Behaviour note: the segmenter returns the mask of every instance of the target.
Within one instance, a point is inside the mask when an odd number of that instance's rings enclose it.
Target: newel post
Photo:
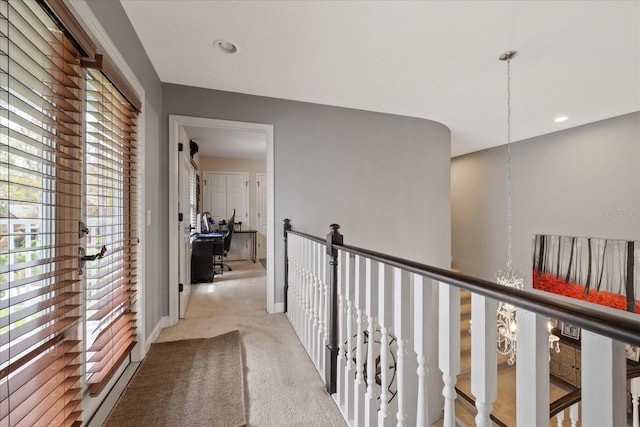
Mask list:
[[[284,219],[284,254],[284,312],[287,313],[288,311],[288,290],[289,286],[288,273],[289,268],[288,267],[288,233],[291,229],[290,219],[286,218],[288,219]]]
[[[329,315],[328,319],[329,325],[329,337],[326,349],[326,357],[327,365],[325,371],[325,378],[326,388],[329,394],[335,393],[337,386],[337,359],[339,350],[338,335],[338,318],[339,314],[338,307],[338,250],[332,245],[339,244],[343,244],[343,236],[338,231],[340,227],[338,224],[330,224],[331,232],[327,235],[326,246],[327,254],[330,258],[329,306]]]

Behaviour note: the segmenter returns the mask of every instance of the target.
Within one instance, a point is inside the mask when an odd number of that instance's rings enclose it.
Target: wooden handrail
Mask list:
[[[561,397],[550,404],[550,413],[549,417],[551,418],[555,416],[559,413],[581,401],[581,390],[577,389]]]
[[[356,255],[365,256],[373,260],[383,263],[473,292],[499,301],[503,301],[525,310],[567,322],[571,324],[632,345],[640,346],[640,321],[632,318],[633,314],[605,307],[599,308],[594,308],[576,304],[566,297],[540,291],[521,290],[500,285],[496,283],[474,277],[400,258],[348,245],[336,245],[337,249]]]
[[[349,245],[338,245],[334,247],[352,254],[367,257],[373,260],[417,274],[500,301],[506,302],[522,309],[563,321],[613,339],[636,346],[640,346],[640,321],[632,318],[632,314],[606,307],[594,308],[577,304],[566,297],[540,291],[522,290],[502,286],[496,283],[470,276],[385,254]],[[287,233],[292,233],[322,244],[326,243],[326,239],[291,230]]]

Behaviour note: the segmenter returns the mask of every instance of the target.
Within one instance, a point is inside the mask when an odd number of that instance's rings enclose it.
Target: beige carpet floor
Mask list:
[[[212,338],[191,339],[153,344],[150,350],[105,423],[104,427],[170,427],[180,425],[210,427],[246,426],[246,416],[244,393],[243,359],[239,332],[235,330]]]
[[[334,400],[327,394],[322,381],[284,314],[267,314],[266,309],[266,275],[261,263],[241,262],[230,262],[234,271],[215,276],[214,283],[194,285],[192,295],[185,318],[174,327],[163,330],[157,342],[195,338],[212,337],[236,329],[240,331],[245,358],[246,397],[249,426],[346,426]]]

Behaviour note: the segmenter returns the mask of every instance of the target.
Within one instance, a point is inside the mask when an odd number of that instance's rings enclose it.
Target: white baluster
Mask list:
[[[435,345],[435,340],[433,332],[433,326],[436,322],[436,309],[435,300],[437,296],[432,279],[427,279],[420,275],[413,275],[414,291],[414,325],[413,329],[414,333],[414,349],[416,353],[418,390],[416,410],[416,426],[423,426],[431,425],[437,416],[431,413],[427,385],[428,375],[428,354]]]
[[[405,383],[404,379],[406,351],[405,348],[406,344],[406,340],[402,339],[398,339],[397,362],[397,369],[398,379],[397,383],[398,391],[396,396],[398,400],[398,410],[396,414],[396,418],[397,422],[396,427],[406,426],[406,414],[404,410],[404,402],[406,393],[405,388]]]
[[[363,313],[360,308],[356,308],[356,371],[354,395],[354,401],[355,405],[354,414],[354,420],[356,426],[364,425],[364,408],[363,395],[365,390],[364,373],[363,346],[364,348],[363,337],[363,332],[362,328],[363,322]]]
[[[344,396],[345,382],[345,374],[344,370],[346,365],[345,355],[347,354],[345,340],[346,342],[346,320],[345,282],[346,268],[345,261],[348,255],[343,251],[338,251],[338,327],[338,349],[339,347],[337,362],[337,383],[336,402],[340,408],[344,408],[345,402]]]
[[[287,311],[286,315],[289,321],[294,329],[295,331],[295,322],[292,315],[293,309],[293,305],[291,301],[294,293],[295,281],[295,247],[291,234],[288,237],[288,254],[287,265],[289,277],[289,281],[287,293],[285,296],[287,305]]]
[[[575,403],[575,404],[571,406],[569,410],[570,412],[571,427],[577,427],[579,419],[579,403]]]
[[[326,307],[326,287],[325,276],[324,274],[326,265],[325,258],[325,247],[316,243],[316,275],[318,283],[318,332],[316,338],[316,365],[323,379],[325,378],[324,371],[324,365],[323,360],[326,353],[325,348],[325,339]]]
[[[620,426],[626,425],[626,364],[624,344],[583,329],[582,331],[581,346],[582,418],[582,427]]]
[[[297,304],[296,300],[297,296],[298,276],[298,248],[296,236],[290,235],[289,238],[289,242],[291,246],[291,253],[289,257],[290,267],[290,279],[288,295],[288,315],[290,316],[290,320],[297,334],[298,325],[296,316],[297,308]]]
[[[476,425],[480,427],[490,427],[492,423],[490,417],[493,403],[497,396],[497,352],[496,348],[497,330],[496,318],[497,314],[497,301],[472,293],[472,319],[473,329],[471,337],[472,348],[471,353],[471,390],[476,399],[477,414],[475,418]]]
[[[389,371],[389,353],[390,349],[389,342],[389,327],[393,321],[393,308],[392,304],[393,298],[393,269],[389,266],[384,264],[380,264],[378,288],[378,317],[381,328],[381,347],[380,351],[381,383],[380,408],[378,412],[378,426],[384,426],[386,427],[391,425],[391,415],[389,405],[390,394],[389,393],[390,378]]]
[[[354,359],[353,349],[354,345],[353,340],[353,304],[355,281],[355,257],[349,254],[346,258],[345,262],[347,270],[345,274],[345,290],[346,306],[347,310],[346,317],[347,351],[347,357],[345,369],[345,403],[343,412],[346,419],[350,421],[354,419],[355,399],[355,391],[354,370],[353,357]]]
[[[460,372],[460,292],[459,288],[443,283],[439,283],[439,367],[443,374],[443,378],[444,386],[442,392],[444,399],[444,427],[455,427],[455,400],[457,396],[455,385],[457,380],[457,376]]]
[[[327,350],[329,343],[330,312],[330,290],[329,261],[329,257],[326,252],[326,246],[322,245],[322,267],[324,296],[323,294],[324,307],[323,338],[321,349],[321,363],[323,375],[323,378],[326,378],[326,370],[328,369],[327,360]]]
[[[354,401],[355,405],[354,412],[354,426],[363,426],[365,421],[364,416],[364,399],[365,395],[364,368],[364,355],[363,312],[365,305],[366,270],[365,259],[356,255],[355,266],[356,264],[355,279],[355,295],[356,323],[357,332],[356,335],[356,374],[354,396]]]
[[[516,375],[516,419],[518,425],[542,425],[548,422],[549,412],[549,335],[547,327],[547,317],[517,308],[517,354]]]
[[[297,315],[298,335],[304,346],[304,333],[306,326],[305,319],[304,288],[305,284],[304,267],[304,242],[300,240],[298,251],[298,279],[296,295],[297,299]]]
[[[564,413],[564,409],[556,414],[556,417],[557,427],[563,427],[564,423],[565,416]]]
[[[315,335],[315,329],[317,326],[317,320],[315,316],[315,290],[316,286],[315,282],[315,278],[313,274],[314,246],[313,242],[309,241],[308,244],[308,269],[307,273],[308,277],[308,293],[307,298],[309,306],[309,324],[307,340],[308,353],[315,365],[314,356],[314,348],[313,344]]]
[[[311,338],[313,350],[313,362],[318,368],[318,363],[320,356],[320,344],[320,301],[321,297],[320,284],[320,278],[318,274],[319,269],[318,262],[318,244],[314,242],[313,245],[313,334]]]
[[[301,285],[302,281],[301,260],[301,252],[302,248],[300,240],[297,236],[291,236],[296,238],[293,240],[295,249],[294,252],[294,287],[290,300],[293,306],[292,315],[294,321],[296,332],[299,337],[301,334],[301,317],[300,313],[301,307]]]
[[[639,409],[640,401],[639,403],[640,393],[640,377],[635,377],[630,380],[630,390],[632,398],[632,405],[633,427],[640,427],[640,413]]]
[[[365,398],[365,425],[369,426],[377,422],[378,399],[376,390],[377,386],[375,379],[376,373],[377,346],[375,342],[375,322],[378,306],[378,289],[379,281],[378,277],[379,267],[378,263],[368,259],[366,262],[366,288],[365,305],[367,317],[367,332],[368,336],[367,349],[367,386]]]
[[[302,276],[300,297],[301,299],[301,314],[302,318],[301,327],[301,340],[308,353],[309,351],[308,343],[307,341],[309,326],[310,311],[308,295],[309,276],[308,275],[308,251],[309,241],[305,239],[302,243],[302,263],[301,278]]]
[[[406,351],[411,331],[410,312],[410,278],[409,273],[398,268],[394,268],[394,330],[396,334],[398,346],[397,355],[397,400],[396,427],[402,427],[407,425],[406,401],[411,394],[407,382],[407,374],[405,365]]]
[[[289,298],[288,296],[291,317],[294,328],[299,335],[298,327],[299,329],[298,316],[297,318],[299,308],[298,304],[299,282],[299,247],[297,238],[292,238],[298,236],[292,236],[289,238],[292,245],[292,256],[290,260],[292,259],[292,265],[293,269],[292,274],[293,279],[289,289]]]

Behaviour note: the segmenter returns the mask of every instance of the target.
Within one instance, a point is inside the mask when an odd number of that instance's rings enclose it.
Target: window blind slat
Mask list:
[[[98,321],[102,319],[107,315],[115,312],[121,309],[127,310],[131,308],[130,299],[136,293],[131,290],[121,290],[114,295],[116,295],[113,299],[105,301],[101,301],[88,309],[92,311],[96,310],[94,314],[87,317],[87,321]],[[113,322],[109,322],[109,326],[112,326]]]
[[[31,299],[35,298],[73,286],[80,281],[76,280],[72,281],[70,280],[55,282],[49,285],[33,289],[26,291],[22,290],[15,295],[11,295],[11,304],[21,304]],[[0,300],[0,310],[9,307],[9,297]]]
[[[92,397],[98,396],[102,391],[108,382],[108,379],[112,377],[118,368],[129,356],[129,355],[137,343],[136,341],[132,341],[124,348],[115,353],[111,359],[112,361],[107,367],[106,365],[96,378],[94,382],[91,383],[89,387],[89,395]],[[93,375],[99,374],[97,373]]]
[[[111,345],[110,341],[112,336],[111,331],[105,330],[96,336],[93,345],[86,351],[93,352],[98,352],[102,351],[105,347]],[[114,324],[117,325],[120,331],[119,333],[122,333],[129,328],[133,326],[132,324],[135,320],[135,313],[131,312],[124,312],[115,319]],[[97,360],[101,360],[98,357]]]
[[[3,36],[0,40],[0,236],[0,286],[3,291],[0,298],[0,391],[3,422],[9,426],[74,424],[79,418],[81,358],[80,345],[82,310],[77,272],[78,224],[81,212],[82,132],[82,74],[79,64],[79,54],[57,25],[36,1],[0,0],[0,26]]]
[[[36,394],[40,391],[43,384],[48,382],[57,375],[61,373],[67,377],[71,377],[75,372],[79,372],[81,365],[68,363],[63,359],[57,358],[38,373],[26,382],[17,387],[14,385],[14,389],[10,395],[12,403],[17,406],[26,401],[31,395]],[[6,398],[10,396],[3,396],[2,400],[8,399]],[[4,402],[1,404],[6,404],[7,407],[9,402]]]
[[[34,359],[30,365],[21,367],[21,369],[17,368],[11,379],[8,383],[8,387],[2,387],[2,392],[1,396],[2,400],[6,400],[6,398],[43,371],[47,369],[54,364],[60,362],[65,366],[73,364],[75,360],[80,358],[81,352],[72,350],[78,347],[79,342],[65,341],[65,342],[55,345],[52,350],[41,354],[38,358]],[[59,357],[61,353],[64,357]]]
[[[16,355],[17,357],[34,347],[39,343],[44,341],[49,337],[55,334],[64,332],[72,326],[76,325],[80,319],[80,317],[66,317],[63,319],[58,319],[57,321],[27,337],[19,337],[22,339],[12,344],[10,348],[4,351],[0,352],[0,357],[11,362],[10,356]]]
[[[135,268],[137,261],[135,255],[137,240],[133,239],[137,214],[136,193],[131,190],[136,184],[136,150],[134,146],[137,114],[112,83],[100,71],[92,70],[87,72],[85,109],[87,113],[86,140],[86,174],[87,222],[98,245],[107,245],[107,255],[87,268],[86,295],[87,308],[88,352],[87,369],[90,395],[98,393],[135,345],[136,323],[133,308],[137,297]]]

